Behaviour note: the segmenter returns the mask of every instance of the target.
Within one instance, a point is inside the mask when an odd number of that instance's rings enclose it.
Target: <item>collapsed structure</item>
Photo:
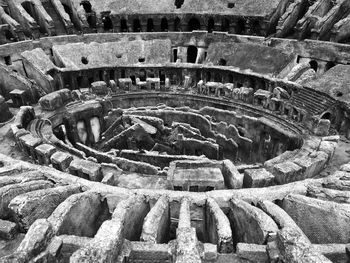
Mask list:
[[[159,1],[62,0],[34,1],[3,0],[0,4],[0,135],[0,262],[343,262],[350,261],[350,160],[348,156],[350,133],[350,65],[350,1],[330,1],[284,0],[262,1],[165,0]]]

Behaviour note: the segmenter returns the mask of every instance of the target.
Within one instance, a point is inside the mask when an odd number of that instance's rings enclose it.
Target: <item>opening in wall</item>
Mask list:
[[[88,1],[83,1],[79,4],[83,6],[85,12],[87,13],[91,13],[92,11],[92,6],[90,2]]]
[[[11,65],[12,64],[11,57],[12,56],[5,56],[4,59],[6,65]]]
[[[176,17],[174,23],[174,31],[177,31],[175,32],[181,31],[180,24],[181,23],[180,18]]]
[[[173,49],[173,62],[176,62],[177,60],[178,49]]]
[[[154,26],[153,19],[148,19],[147,22],[147,31],[149,32],[153,32],[154,30]]]
[[[208,20],[208,25],[207,30],[210,34],[213,30],[214,32],[214,27],[215,25],[214,20],[215,19],[211,18]]]
[[[103,17],[102,22],[103,20],[104,30],[107,31],[108,31],[113,29],[113,24],[111,19],[108,15],[107,17]]]
[[[314,60],[311,60],[309,63],[310,66],[316,73],[318,69],[318,62]]]
[[[175,0],[175,5],[177,9],[181,8],[182,4],[183,6],[184,0]]]
[[[245,21],[242,19],[238,19],[237,21],[235,30],[236,34],[244,34],[245,32]]]
[[[125,19],[121,19],[120,23],[121,27],[121,32],[128,32],[127,24],[127,20]]]
[[[166,18],[162,18],[161,23],[161,31],[164,32],[168,31],[168,22]]]
[[[188,47],[187,52],[187,62],[190,63],[195,63],[196,61],[197,56],[198,52],[198,50],[196,46],[192,46],[192,45]]]
[[[141,30],[140,20],[138,19],[134,19],[133,24],[133,31],[136,32],[140,32]]]
[[[193,17],[193,18],[190,19],[188,23],[188,31],[199,30],[200,28],[200,23],[198,19]]]
[[[327,62],[325,67],[325,71],[327,71],[332,68],[336,65],[334,62],[330,61],[331,62]]]

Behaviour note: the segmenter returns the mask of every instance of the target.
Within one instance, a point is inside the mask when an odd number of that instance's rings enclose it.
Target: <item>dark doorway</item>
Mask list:
[[[188,31],[199,30],[200,28],[200,24],[199,20],[193,17],[193,18],[190,19],[188,23]]]
[[[168,31],[168,22],[166,18],[162,18],[161,23],[161,31],[164,32]]]
[[[153,32],[154,30],[154,26],[153,19],[148,19],[147,22],[147,32]]]
[[[175,32],[181,31],[180,24],[181,23],[180,18],[176,17],[174,23],[174,31],[177,31]]]
[[[236,34],[244,34],[245,32],[245,21],[242,19],[238,19],[236,25]]]
[[[213,30],[214,32],[214,27],[215,25],[214,20],[215,19],[211,18],[208,20],[208,25],[207,30],[210,34]]]
[[[107,16],[103,18],[103,23],[105,32],[106,31],[108,31],[113,29],[113,24],[111,18],[108,16]]]
[[[314,60],[311,60],[309,63],[310,66],[316,73],[318,69],[318,62]]]
[[[138,19],[134,19],[133,24],[133,31],[136,32],[140,32],[141,30],[140,20]]]
[[[128,32],[127,24],[127,20],[125,19],[121,19],[120,24],[121,22],[121,32]]]
[[[187,50],[187,62],[190,63],[195,63],[196,61],[197,56],[198,52],[198,51],[197,47],[193,46],[189,46]]]
[[[79,4],[82,5],[86,13],[91,13],[92,11],[92,6],[90,2],[88,1],[83,1]]]

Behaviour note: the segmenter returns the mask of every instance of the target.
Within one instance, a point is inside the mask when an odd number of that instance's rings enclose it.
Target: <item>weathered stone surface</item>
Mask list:
[[[52,226],[48,220],[44,219],[38,219],[32,224],[27,233],[25,237],[17,249],[17,252],[25,253],[28,258],[31,258],[37,255],[44,250],[52,238],[54,234],[54,230]]]
[[[296,263],[332,263],[327,258],[320,254],[314,251],[312,247],[310,242],[296,230],[294,228],[286,227],[277,232],[277,241],[278,247],[280,251],[280,259],[285,262]]]
[[[135,217],[135,211],[139,214],[138,210],[144,201],[141,197],[137,198],[132,197],[119,203],[113,213],[111,220],[106,220],[101,226],[91,242],[82,248],[76,251],[71,257],[70,262],[74,263],[79,262],[115,262],[121,249],[125,230],[133,231],[136,229],[128,229],[134,224],[139,224],[140,229],[139,232],[140,234],[142,225],[137,217]]]
[[[144,220],[141,237],[140,240],[142,241],[154,243],[163,243],[167,241],[167,238],[169,229],[168,227],[170,223],[170,218],[168,200],[165,196],[162,196],[156,203],[151,210],[147,215]]]
[[[273,172],[272,172],[275,177],[277,183],[279,184],[283,184],[295,181],[302,179],[303,168],[296,164],[290,161],[285,161],[285,162],[277,164],[273,167]]]
[[[275,179],[274,175],[269,172],[264,168],[259,168],[261,169],[245,169],[244,174],[243,187],[248,188],[260,187],[264,187],[274,185],[274,179]]]
[[[91,161],[79,159],[75,159],[70,163],[69,168],[69,172],[74,175],[76,175],[85,179],[88,179],[92,181],[101,181],[102,179],[101,165],[97,163]]]
[[[350,228],[348,227],[350,223],[350,205],[346,204],[340,204],[316,199],[299,195],[289,195],[283,199],[282,207],[291,217],[303,231],[312,243],[320,244],[323,243],[350,243]]]
[[[4,239],[9,240],[14,238],[14,237],[17,233],[17,228],[16,224],[10,221],[2,220],[0,218],[0,239]]]
[[[2,187],[8,185],[21,183],[38,180],[45,180],[46,178],[43,173],[36,171],[30,171],[23,173],[22,174],[19,170],[18,173],[19,174],[15,174],[6,176],[1,176],[0,174],[0,187]]]
[[[54,153],[53,154],[50,158],[51,164],[52,162],[53,167],[61,171],[66,171],[73,160],[73,156],[67,153],[59,151],[58,151]]]
[[[16,196],[9,204],[9,208],[12,210],[16,220],[22,230],[26,231],[29,227],[36,219],[43,218],[48,218],[57,206],[67,198],[67,197],[80,191],[80,187],[72,185],[73,186],[64,186],[41,190],[34,191]]]
[[[8,218],[11,212],[11,211],[8,207],[8,206],[12,199],[21,194],[28,192],[35,191],[35,190],[51,188],[53,185],[51,182],[42,180],[35,180],[37,181],[33,181],[15,184],[8,185],[1,188],[0,189],[0,217],[4,219]]]
[[[235,165],[229,160],[224,160],[223,162],[222,173],[224,177],[225,185],[227,188],[232,189],[238,189],[242,188],[244,175],[239,173]]]
[[[311,197],[327,201],[331,201],[339,203],[346,203],[350,204],[350,192],[348,191],[343,191],[330,189],[309,185],[307,191],[307,195]]]
[[[245,259],[249,260],[253,262],[268,262],[268,255],[266,249],[266,245],[249,244],[245,243],[238,243],[236,247],[236,252],[239,257]]]
[[[261,210],[243,201],[235,199],[231,199],[231,211],[230,215],[231,220],[234,224],[233,235],[237,242],[251,243],[260,244],[264,244],[266,240],[268,233],[278,231],[278,227],[274,221],[265,213]]]
[[[131,241],[131,252],[130,250],[129,260],[133,262],[149,262],[153,261],[160,262],[167,262],[165,263],[171,262],[173,256],[169,253],[170,249],[168,244],[157,244],[145,242],[137,242],[133,241],[132,243]]]
[[[208,231],[208,236],[210,243],[217,244],[217,249],[219,253],[231,253],[233,250],[233,245],[232,232],[229,220],[218,205],[213,199],[209,198],[207,199],[206,218],[206,224],[207,224],[206,228]]]
[[[350,259],[350,257],[347,256],[346,252],[346,248],[347,244],[312,244],[312,248],[316,253],[324,255],[326,257],[333,262],[348,262],[348,259]]]
[[[53,228],[57,234],[62,235],[64,234],[69,235],[75,235],[82,236],[91,237],[95,234],[97,229],[99,226],[96,222],[98,217],[103,213],[101,202],[101,198],[100,194],[93,192],[86,192],[78,194],[72,195],[60,204],[48,218],[48,221],[52,224]],[[84,224],[80,223],[84,221]]]
[[[54,145],[46,144],[42,144],[38,146],[35,149],[39,163],[40,164],[44,164],[49,165],[50,163],[50,158],[53,153],[56,152],[56,147],[52,146]]]

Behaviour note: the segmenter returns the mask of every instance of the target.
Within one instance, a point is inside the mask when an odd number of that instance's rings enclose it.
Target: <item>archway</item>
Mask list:
[[[180,18],[176,17],[174,23],[174,31],[181,31],[180,24],[181,23]]]
[[[314,60],[311,60],[309,63],[310,66],[316,73],[318,69],[318,62]]]
[[[161,23],[161,31],[164,32],[168,31],[168,22],[166,18],[162,18]]]
[[[334,62],[330,61],[331,62],[327,62],[325,66],[325,71],[327,71],[332,68],[336,65]]]
[[[83,1],[79,4],[82,5],[86,13],[91,13],[92,11],[92,6],[90,2],[88,1]]]
[[[188,31],[199,30],[200,28],[200,24],[199,20],[193,17],[193,18],[190,19],[188,23]]]
[[[245,21],[242,19],[238,19],[236,25],[236,34],[244,34],[245,32]]]
[[[121,19],[120,23],[121,27],[121,32],[127,32],[128,31],[127,24],[127,20],[125,19]]]
[[[154,26],[153,19],[149,18],[147,21],[147,32],[153,32],[154,30]]]
[[[107,31],[112,30],[113,28],[113,24],[111,18],[108,16],[104,17],[103,16],[102,22],[103,20],[104,30]]]
[[[196,46],[191,45],[191,46],[188,47],[187,52],[187,62],[190,63],[195,63],[196,61],[197,56],[198,52],[198,50]]]
[[[207,30],[210,34],[213,30],[214,32],[214,25],[215,27],[214,19],[213,18],[209,18],[208,23]]]
[[[134,19],[133,24],[133,31],[135,32],[139,32],[141,31],[141,27],[140,20],[138,19]]]
[[[224,32],[228,32],[230,27],[230,21],[226,18],[222,20],[222,25],[221,30]]]

